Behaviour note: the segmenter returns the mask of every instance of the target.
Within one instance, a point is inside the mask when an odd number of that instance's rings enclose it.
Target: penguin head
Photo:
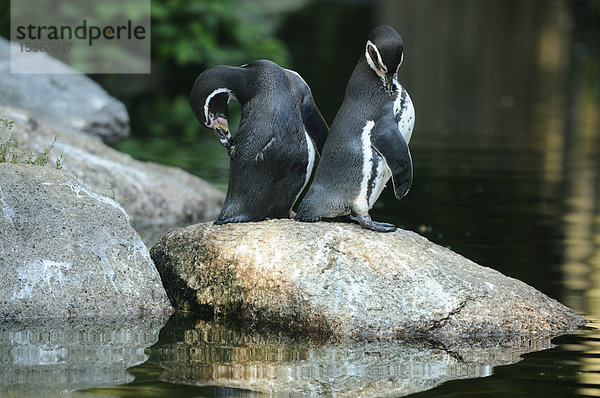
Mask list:
[[[393,82],[396,77],[398,68],[402,62],[404,48],[402,40],[398,34],[392,27],[385,25],[381,25],[372,30],[368,37],[365,50],[365,55],[368,65],[382,81],[383,85],[387,92],[391,93],[394,87]]]
[[[227,117],[228,115],[228,106],[229,100],[232,96],[230,90],[226,88],[217,88],[206,97],[203,108],[204,124],[207,128],[212,128],[221,145],[228,149],[230,148],[232,140],[231,134],[229,130]]]
[[[235,98],[232,91],[228,88],[215,83],[219,71],[219,67],[214,67],[200,74],[196,80],[192,89],[190,97],[190,103],[192,110],[198,121],[207,127],[212,129],[222,146],[228,149],[231,147],[232,137],[229,130],[227,118],[228,112],[228,105],[231,98]]]

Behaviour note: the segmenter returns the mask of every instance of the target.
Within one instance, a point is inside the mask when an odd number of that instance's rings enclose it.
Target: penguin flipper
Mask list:
[[[313,97],[309,94],[304,100],[301,106],[301,114],[304,126],[308,134],[315,144],[320,155],[321,153],[328,134],[329,128],[314,101]]]
[[[413,178],[413,172],[412,159],[406,142],[400,133],[396,123],[392,118],[386,119],[379,121],[375,124],[371,137],[371,142],[376,151],[385,159],[387,165],[391,171],[395,195],[398,200],[404,197],[409,190],[411,186]]]
[[[327,137],[329,130],[328,126],[316,105],[309,86],[299,74],[293,70],[285,69],[285,71],[290,81],[299,92],[302,97],[302,101],[300,109],[302,120],[306,131],[317,147],[317,151],[321,154],[323,146]]]

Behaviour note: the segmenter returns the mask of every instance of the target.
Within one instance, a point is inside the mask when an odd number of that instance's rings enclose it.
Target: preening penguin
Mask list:
[[[412,183],[413,174],[412,161],[408,146],[412,133],[415,117],[413,104],[407,92],[397,81],[397,70],[402,62],[404,46],[402,40],[395,30],[388,26],[379,26],[369,34],[365,49],[351,76],[347,86],[344,100],[331,126],[313,181],[299,207],[296,219],[302,221],[316,221],[324,217],[348,216],[365,228],[383,232],[396,230],[393,224],[372,221],[368,213],[379,196],[391,175],[396,198],[400,199],[406,195]]]
[[[310,179],[317,155],[321,151],[328,132],[328,127],[315,104],[310,89],[304,80],[296,72],[282,68],[271,61],[259,60],[240,67],[216,66],[201,73],[197,78],[191,91],[190,102],[193,113],[202,124],[212,129],[223,146],[228,149],[230,164],[228,189],[222,210],[216,224],[262,220],[266,218],[278,218],[294,216],[291,209]],[[227,120],[229,102],[233,98],[241,104],[241,119],[238,130],[232,138]]]

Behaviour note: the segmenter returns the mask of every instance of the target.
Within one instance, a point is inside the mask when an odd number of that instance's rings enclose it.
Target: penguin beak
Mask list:
[[[394,83],[393,85],[394,76],[391,74],[385,74],[385,87],[386,91],[390,94],[392,93],[394,88]]]
[[[231,147],[232,137],[229,131],[227,119],[225,117],[221,116],[214,117],[213,115],[210,115],[210,122],[207,127],[212,128],[215,135],[220,142],[222,146],[228,149]]]
[[[225,125],[221,125],[221,127],[217,127],[213,130],[216,136],[219,140],[222,146],[228,149],[231,147],[232,139],[232,137],[227,128]]]

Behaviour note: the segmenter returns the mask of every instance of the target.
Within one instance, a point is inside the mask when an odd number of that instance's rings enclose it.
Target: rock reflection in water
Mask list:
[[[134,377],[125,370],[129,367],[144,363],[148,358],[144,349],[157,342],[159,332],[166,322],[166,319],[100,319],[39,319],[16,322],[0,323],[0,392],[19,395],[48,396],[54,393],[101,386],[109,386],[131,382]]]
[[[448,380],[490,376],[493,366],[509,364],[519,361],[523,353],[549,348],[550,340],[530,341],[479,341],[469,344],[443,345],[427,341],[412,340],[408,341],[335,342],[319,343],[243,332],[201,321],[188,321],[175,316],[161,333],[161,341],[150,349],[150,361],[158,364],[165,369],[159,378],[166,382],[203,386],[208,385],[244,389],[268,393],[330,395],[342,396],[351,395],[405,395],[430,389]]]

